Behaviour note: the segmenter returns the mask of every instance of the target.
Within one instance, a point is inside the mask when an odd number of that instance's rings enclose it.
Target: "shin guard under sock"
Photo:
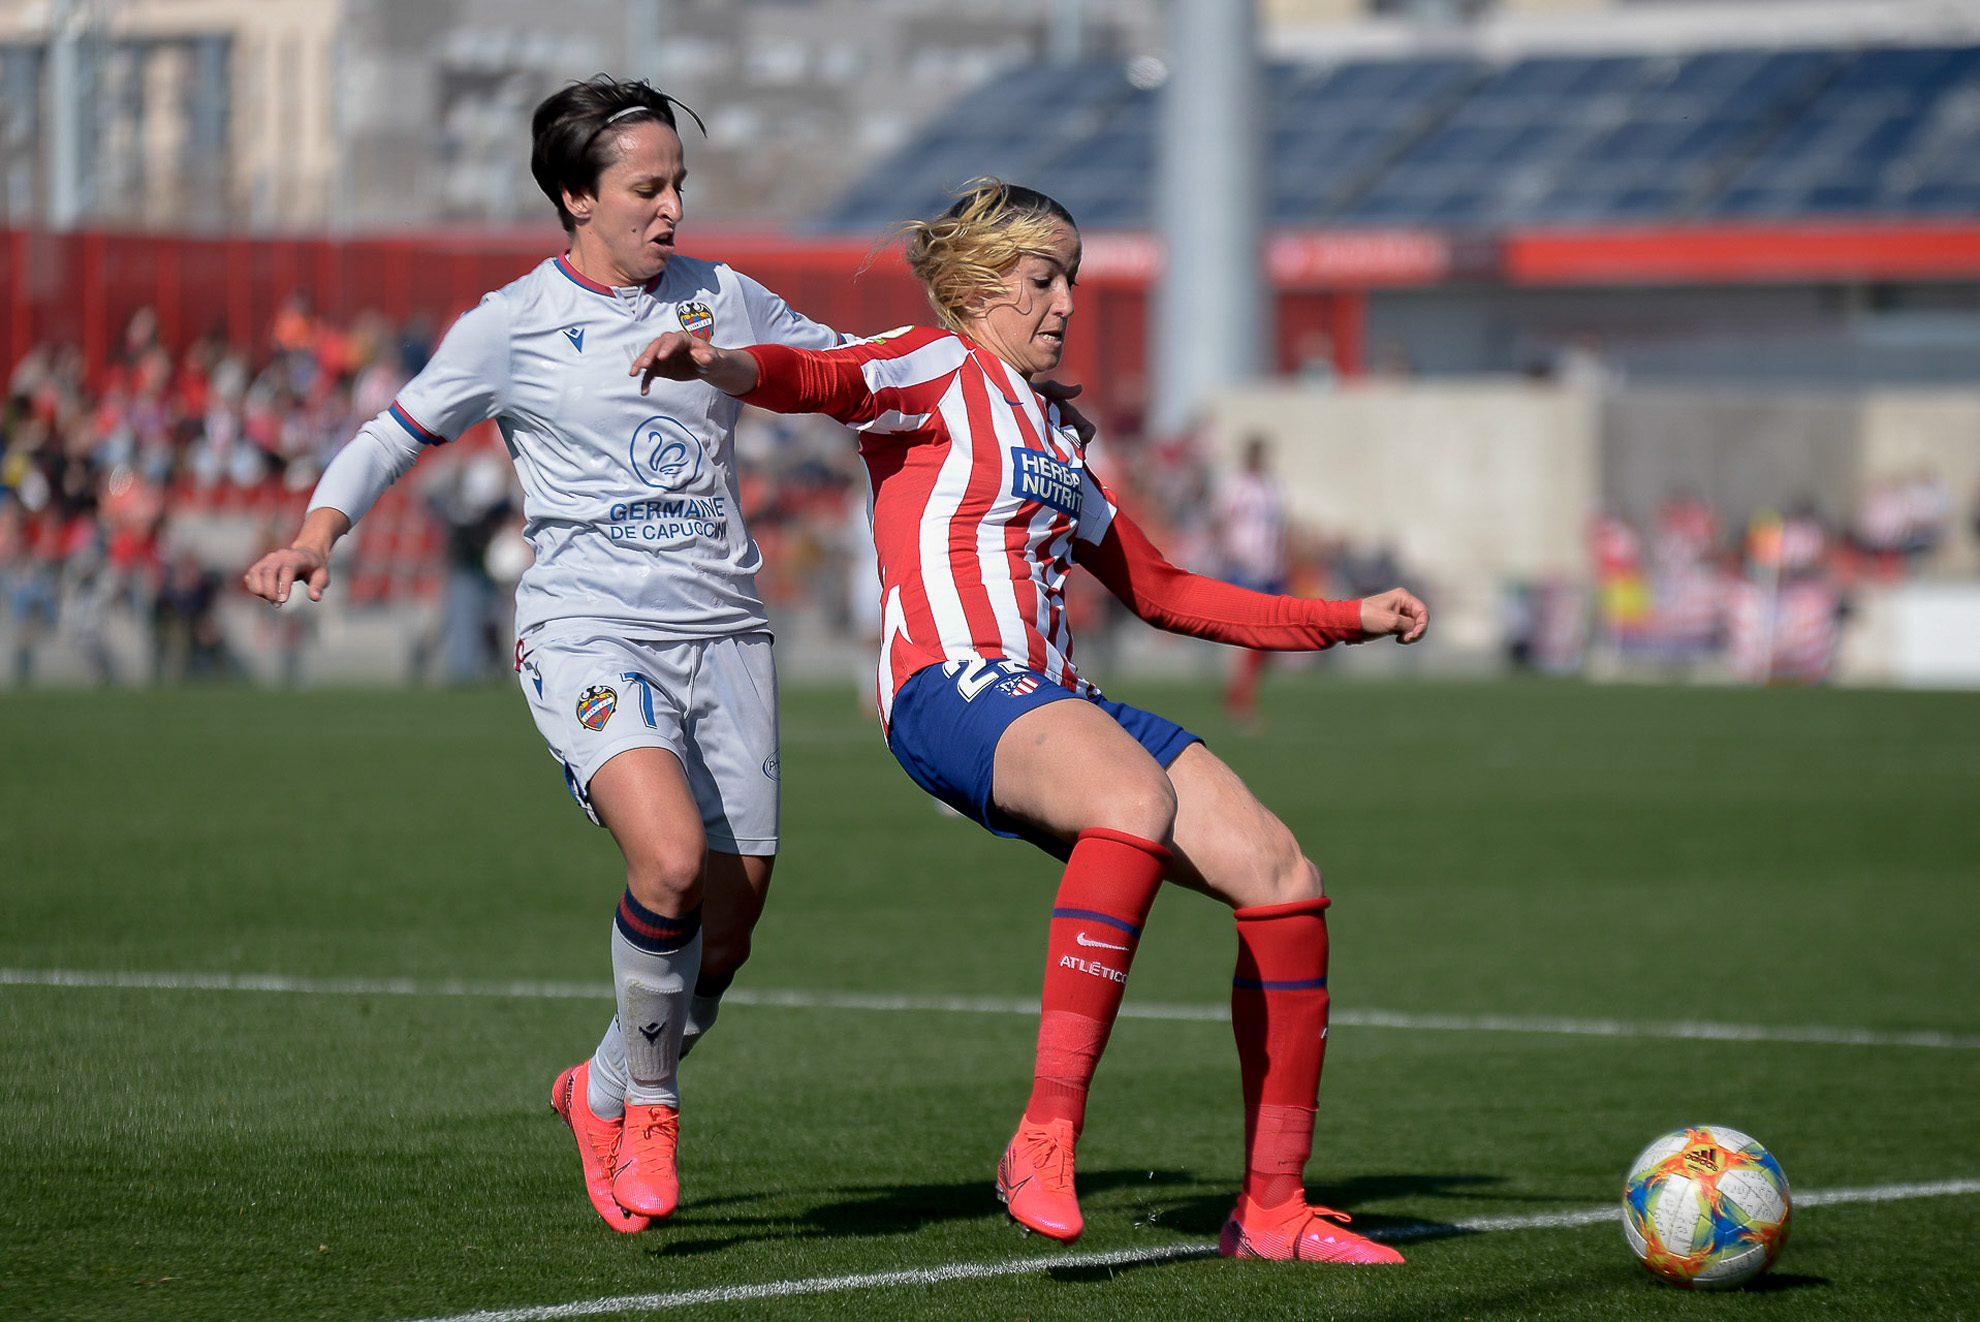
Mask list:
[[[1323,1062],[1328,1019],[1326,897],[1313,900],[1234,909],[1239,946],[1231,1003],[1233,1028],[1240,1060],[1245,1110],[1245,1192],[1255,1204],[1272,1208],[1303,1192],[1304,1169],[1310,1155],[1318,1085]]]
[[[700,906],[679,918],[660,915],[641,906],[628,890],[620,901],[612,938],[612,959],[620,1025],[626,1053],[627,1103],[679,1107],[677,1070],[690,990],[698,979],[701,950]]]
[[[1135,948],[1171,856],[1167,847],[1121,832],[1095,828],[1081,833],[1072,851],[1055,900],[1049,937],[1033,1089],[1025,1118],[1035,1123],[1064,1118],[1077,1130],[1082,1126],[1090,1082],[1118,1011]]]

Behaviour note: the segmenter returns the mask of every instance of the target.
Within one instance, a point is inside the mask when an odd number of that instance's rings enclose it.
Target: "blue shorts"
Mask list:
[[[1166,769],[1198,736],[1164,718],[1124,703],[1078,695],[1017,661],[984,659],[925,667],[912,676],[894,696],[888,744],[901,765],[922,789],[1002,837],[1027,839],[1063,857],[1064,843],[1044,836],[996,809],[992,801],[995,750],[1004,732],[1015,719],[1036,708],[1060,700],[1088,700],[1109,714]]]

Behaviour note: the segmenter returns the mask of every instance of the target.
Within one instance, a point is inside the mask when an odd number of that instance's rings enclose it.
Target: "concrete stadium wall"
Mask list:
[[[1837,393],[1658,388],[1620,390],[1605,397],[1602,409],[1602,499],[1605,506],[1643,528],[1649,527],[1660,504],[1673,495],[1693,492],[1708,499],[1737,527],[1756,509],[1788,510],[1810,502],[1832,527],[1846,527],[1855,513],[1861,424],[1861,398],[1853,393]]]
[[[1863,490],[1872,482],[1934,472],[1946,486],[1953,510],[1945,543],[1916,569],[1927,579],[1962,580],[1980,575],[1975,503],[1980,500],[1980,391],[1884,390],[1871,392],[1640,388],[1603,392],[1515,381],[1376,384],[1336,391],[1261,388],[1232,392],[1215,401],[1207,422],[1216,460],[1230,466],[1250,434],[1269,437],[1295,520],[1346,538],[1363,551],[1386,543],[1435,600],[1435,658],[1444,664],[1489,658],[1499,646],[1505,583],[1547,575],[1587,578],[1586,520],[1603,508],[1648,528],[1660,504],[1673,493],[1695,491],[1719,507],[1730,539],[1754,510],[1811,503],[1838,532],[1852,527]],[[1907,682],[1906,668],[1884,640],[1853,643],[1844,669],[1868,682]]]
[[[1583,573],[1586,519],[1598,506],[1599,401],[1592,393],[1497,381],[1453,384],[1372,385],[1348,390],[1259,389],[1229,393],[1214,401],[1208,417],[1222,463],[1233,464],[1248,436],[1270,438],[1294,519],[1339,534],[1362,549],[1387,544],[1436,601],[1436,652],[1449,659],[1489,657],[1499,645],[1502,588],[1507,579]]]

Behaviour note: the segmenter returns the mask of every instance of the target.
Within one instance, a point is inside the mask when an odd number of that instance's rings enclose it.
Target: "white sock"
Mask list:
[[[671,951],[654,951],[635,944],[615,928],[612,946],[619,1021],[627,1066],[625,1097],[626,1104],[680,1106],[677,1072],[690,992],[698,973],[702,943],[698,922],[693,935],[685,944]]]
[[[588,1103],[592,1113],[603,1119],[616,1119],[623,1116],[627,1084],[625,1043],[616,1013],[611,1020],[592,1058],[588,1078]]]

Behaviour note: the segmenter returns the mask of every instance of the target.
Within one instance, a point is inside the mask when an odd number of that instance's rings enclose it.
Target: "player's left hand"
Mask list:
[[[1376,637],[1394,635],[1400,644],[1410,644],[1421,638],[1427,628],[1428,616],[1424,603],[1405,589],[1398,588],[1360,600],[1361,627],[1365,633]]]
[[[1083,392],[1083,385],[1062,383],[1054,380],[1033,382],[1033,389],[1049,402],[1057,406],[1063,423],[1074,428],[1082,447],[1091,444],[1097,432],[1097,427],[1069,402]]]
[[[655,376],[680,381],[704,380],[731,395],[742,395],[755,388],[758,376],[756,360],[744,351],[719,348],[685,332],[666,332],[655,339],[633,360],[628,375],[640,377],[640,394],[646,395]]]

